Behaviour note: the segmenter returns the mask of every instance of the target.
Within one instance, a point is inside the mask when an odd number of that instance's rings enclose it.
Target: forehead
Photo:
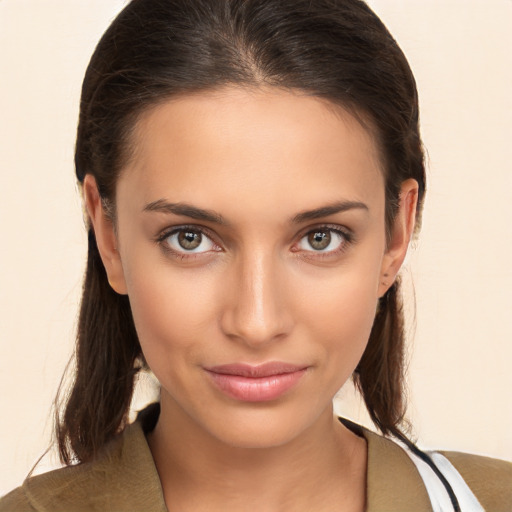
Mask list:
[[[117,191],[132,194],[132,200],[145,204],[163,198],[172,201],[201,202],[201,206],[216,208],[221,204],[225,207],[234,202],[251,206],[251,198],[264,198],[286,207],[286,203],[292,201],[305,208],[317,203],[342,199],[370,201],[383,196],[383,177],[376,144],[371,134],[348,111],[318,98],[294,91],[271,88],[254,89],[235,87],[227,87],[217,91],[203,92],[174,98],[151,109],[140,118],[133,136],[134,156],[121,174]]]

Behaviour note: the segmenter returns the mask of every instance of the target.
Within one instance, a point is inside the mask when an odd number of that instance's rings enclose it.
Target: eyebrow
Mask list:
[[[149,212],[158,212],[189,217],[198,220],[206,221],[217,224],[228,226],[229,224],[227,220],[219,214],[211,210],[204,209],[185,203],[169,203],[163,199],[159,199],[146,205],[143,210]]]
[[[157,212],[178,215],[222,225],[229,226],[230,224],[223,216],[214,211],[200,208],[186,203],[170,203],[163,199],[159,199],[148,204],[143,209],[143,211],[150,212]],[[357,209],[369,211],[368,206],[362,202],[354,201],[341,201],[311,210],[304,211],[297,214],[291,218],[290,222],[296,224],[325,217],[350,210]]]
[[[359,209],[369,212],[369,209],[367,205],[358,201],[341,201],[332,204],[320,207],[316,209],[300,212],[292,218],[292,223],[300,223],[325,217],[350,210]]]

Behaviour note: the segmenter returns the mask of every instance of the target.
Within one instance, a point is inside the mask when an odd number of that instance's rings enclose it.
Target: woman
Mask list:
[[[0,510],[380,510],[507,510],[511,502],[512,465],[501,461],[459,454],[429,455],[421,452],[404,436],[403,361],[404,340],[398,276],[411,236],[419,227],[425,180],[415,82],[404,56],[379,19],[360,1],[133,0],[115,20],[96,48],[84,80],[76,152],[76,173],[82,188],[89,221],[89,256],[79,323],[76,379],[56,426],[61,458],[70,467],[30,479],[1,502]],[[332,397],[351,375],[361,391],[373,421],[384,435],[396,437],[406,448],[332,415]],[[161,383],[161,402],[146,409],[132,426],[126,423],[136,372],[148,366]]]

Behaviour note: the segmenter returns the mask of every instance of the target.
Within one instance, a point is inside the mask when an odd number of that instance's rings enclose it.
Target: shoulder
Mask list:
[[[512,462],[483,456],[451,451],[438,451],[447,458],[463,478],[485,509],[495,512],[510,512],[512,509]]]
[[[143,430],[137,422],[125,428],[123,432],[108,444],[97,458],[91,462],[66,467],[28,478],[21,486],[0,499],[0,512],[86,512],[111,510],[161,512],[166,511],[158,476]]]
[[[432,511],[432,506],[423,480],[416,465],[403,447],[394,440],[355,424],[345,419],[339,419],[354,432],[365,437],[368,445],[367,488],[367,512],[391,511],[396,512],[423,512]],[[512,463],[503,460],[465,453],[438,450],[437,453],[443,455],[459,473],[485,510],[496,512],[512,512]]]
[[[30,502],[20,486],[19,488],[15,489],[0,499],[0,512],[35,512],[36,510],[30,503]]]
[[[115,476],[119,465],[120,448],[123,439],[119,438],[109,444],[107,449],[94,461],[65,467],[27,478],[20,487],[11,492],[0,501],[0,512],[49,511],[63,511],[94,510],[98,508],[96,502],[103,499],[106,487]],[[100,476],[104,473],[104,478]]]
[[[91,463],[74,466],[66,467],[28,478],[22,485],[5,496],[0,501],[0,512],[25,512],[53,510],[57,511],[64,510],[74,510],[75,503],[84,501],[84,492],[88,487],[87,482],[90,478]]]

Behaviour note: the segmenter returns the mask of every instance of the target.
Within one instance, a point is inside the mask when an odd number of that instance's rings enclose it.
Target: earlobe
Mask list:
[[[399,208],[394,221],[391,238],[382,262],[378,292],[378,296],[382,297],[392,285],[405,258],[414,229],[415,225],[418,196],[418,184],[416,180],[412,179],[408,179],[402,183],[401,187]]]
[[[105,212],[98,190],[95,178],[91,175],[87,174],[84,179],[83,186],[83,192],[86,209],[93,230],[100,255],[107,274],[109,284],[116,292],[123,295],[127,293],[122,264],[120,255],[117,246],[117,239],[114,228],[113,222]]]

